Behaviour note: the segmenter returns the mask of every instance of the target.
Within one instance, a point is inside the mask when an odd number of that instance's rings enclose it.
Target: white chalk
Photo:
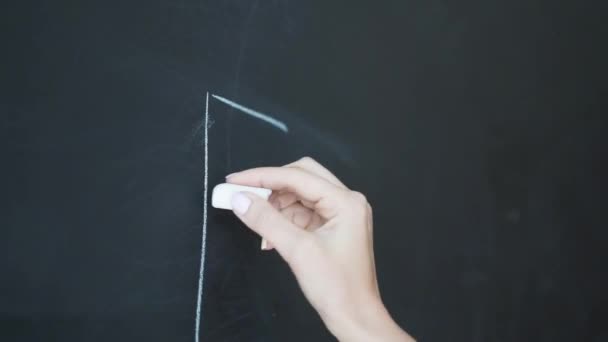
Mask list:
[[[231,199],[234,194],[240,192],[248,192],[253,193],[267,200],[271,194],[272,190],[264,188],[258,187],[253,187],[226,183],[222,183],[215,186],[213,190],[212,197],[212,205],[214,208],[232,210]]]
[[[196,314],[195,321],[195,342],[199,342],[200,334],[200,324],[201,318],[203,293],[206,247],[207,225],[208,184],[208,148],[209,136],[208,132],[209,124],[208,126],[209,118],[209,94],[207,91],[205,100],[204,133],[204,162],[203,209],[202,238],[201,236],[201,254],[198,285]]]
[[[246,107],[225,98],[214,94],[210,95],[216,99],[222,102],[251,116],[266,122],[272,125],[286,133],[288,133],[289,130],[286,124],[268,115]]]

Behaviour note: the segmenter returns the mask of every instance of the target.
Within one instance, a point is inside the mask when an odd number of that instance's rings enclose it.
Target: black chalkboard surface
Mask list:
[[[483,1],[471,2],[421,1],[149,1],[11,1],[0,4],[0,182],[0,341],[329,341],[333,339],[301,294],[289,270],[274,252],[259,252],[259,239],[229,213],[204,206],[204,195],[228,173],[253,166],[285,164],[308,154],[321,162],[353,188],[366,194],[374,208],[376,260],[383,298],[396,321],[418,339],[432,341],[607,341],[608,285],[605,269],[608,221],[606,217],[606,136],[604,68],[607,60],[603,3],[564,1]],[[289,129],[284,130],[210,96],[216,95],[279,120]],[[197,302],[202,247],[205,251],[200,306]]]

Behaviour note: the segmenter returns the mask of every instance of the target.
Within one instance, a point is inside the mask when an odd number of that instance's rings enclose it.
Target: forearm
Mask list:
[[[394,321],[380,300],[371,300],[365,306],[351,309],[330,317],[323,318],[327,327],[334,336],[341,342],[377,341],[396,342],[409,342],[415,340],[399,327]]]

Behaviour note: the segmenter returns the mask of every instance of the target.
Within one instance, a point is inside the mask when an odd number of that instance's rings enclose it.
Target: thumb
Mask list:
[[[231,200],[233,211],[236,215],[245,225],[272,244],[287,262],[289,252],[293,250],[293,246],[307,233],[294,225],[282,215],[269,203],[264,199],[252,193],[244,192],[234,194]]]

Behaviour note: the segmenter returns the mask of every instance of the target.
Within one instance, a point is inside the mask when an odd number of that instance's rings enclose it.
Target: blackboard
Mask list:
[[[150,1],[13,1],[0,4],[2,49],[0,56],[0,211],[0,340],[11,341],[195,341],[195,316],[200,310],[200,341],[329,341],[333,340],[300,292],[290,272],[275,253],[259,251],[259,239],[227,212],[204,207],[206,169],[208,190],[230,172],[261,165],[280,165],[308,155],[323,163],[351,187],[366,194],[374,209],[376,260],[383,299],[397,322],[417,338],[432,341],[602,341],[608,339],[606,279],[606,160],[605,5],[568,1],[488,1],[466,2],[426,1]],[[286,125],[288,132],[221,102],[213,94],[273,117]],[[205,255],[200,307],[197,302],[202,246]]]

